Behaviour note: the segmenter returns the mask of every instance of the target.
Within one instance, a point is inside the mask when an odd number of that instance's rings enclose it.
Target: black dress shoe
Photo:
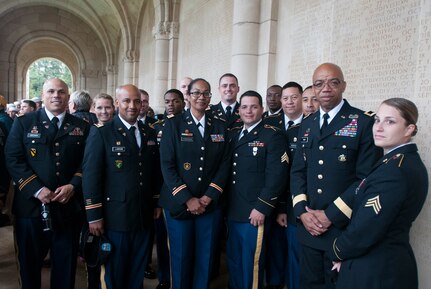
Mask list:
[[[170,287],[171,286],[167,283],[159,283],[156,288],[157,289],[169,289]]]
[[[156,273],[151,267],[147,267],[144,273],[144,277],[148,279],[156,279]]]

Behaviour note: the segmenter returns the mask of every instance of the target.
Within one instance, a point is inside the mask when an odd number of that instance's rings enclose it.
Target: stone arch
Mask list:
[[[9,58],[9,63],[15,63],[15,73],[10,74],[10,81],[16,85],[13,89],[17,98],[21,98],[25,95],[27,86],[26,81],[26,72],[31,64],[38,59],[45,57],[50,57],[58,59],[67,65],[71,71],[75,88],[85,87],[85,79],[80,73],[86,69],[86,63],[85,58],[81,50],[71,39],[64,35],[53,31],[40,31],[29,33],[20,38],[10,53]]]

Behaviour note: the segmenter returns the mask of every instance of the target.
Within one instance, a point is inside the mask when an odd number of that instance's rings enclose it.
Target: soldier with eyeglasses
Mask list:
[[[340,228],[344,227],[350,220],[352,211],[351,206],[351,200],[339,196],[350,186],[359,183],[368,174],[372,167],[381,155],[381,150],[374,146],[372,135],[373,117],[374,113],[366,112],[351,106],[343,97],[346,86],[341,68],[333,63],[324,63],[317,67],[313,75],[313,89],[320,103],[320,109],[312,115],[304,119],[299,130],[297,151],[294,158],[291,170],[291,190],[294,214],[300,221],[298,228],[298,238],[302,246],[302,253],[300,259],[300,288],[314,289],[335,288],[336,275],[331,272],[332,262],[325,250],[331,246],[332,242],[340,233]]]

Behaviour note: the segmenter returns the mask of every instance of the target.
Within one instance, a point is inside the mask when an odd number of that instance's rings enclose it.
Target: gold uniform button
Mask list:
[[[144,174],[141,172],[138,174],[141,176]]]
[[[144,183],[140,182],[140,186],[143,186],[143,184]]]
[[[323,175],[321,174],[319,174],[318,177],[318,179],[321,179],[319,180],[323,179]]]
[[[318,163],[319,165],[323,165],[324,163],[324,161],[323,160],[319,160]]]
[[[237,183],[234,181],[236,180],[232,181],[232,185],[233,184]]]
[[[233,175],[236,175],[236,171],[233,171]]]
[[[56,162],[56,166],[59,166],[60,164],[60,162]]]
[[[201,181],[202,180],[201,177],[198,177],[198,181]]]
[[[57,143],[56,141],[55,146],[57,146],[58,148],[59,144],[58,141]]]
[[[234,161],[233,166],[236,166],[236,162],[235,163]]]
[[[56,172],[56,176],[59,176],[60,174],[60,172]]]
[[[348,147],[346,145],[342,145],[342,148],[345,149]]]
[[[317,189],[317,193],[320,194],[324,193],[323,192],[323,190],[321,189]]]
[[[202,152],[204,150],[206,149],[203,147],[201,147]]]
[[[57,156],[60,156],[60,153],[58,152],[54,154]]]
[[[121,156],[121,153],[117,153],[118,156]]]
[[[204,169],[201,167],[199,167],[199,170],[202,171]]]
[[[106,200],[109,201],[110,201],[110,197],[107,197]]]
[[[238,157],[238,154],[236,152],[234,156],[237,157]]]
[[[200,157],[200,160],[203,161],[205,159],[202,157]]]
[[[139,162],[139,166],[142,166],[142,164],[143,163]]]
[[[34,139],[33,141],[32,139],[32,143],[35,143]]]
[[[319,150],[322,150],[320,151],[324,150],[324,146],[320,145],[322,146],[319,146]]]

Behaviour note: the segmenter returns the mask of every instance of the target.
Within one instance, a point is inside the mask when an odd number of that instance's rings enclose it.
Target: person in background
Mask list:
[[[281,114],[282,110],[281,99],[282,87],[279,85],[272,85],[267,89],[266,94],[266,102],[268,109],[263,115],[263,118],[273,115]]]
[[[4,96],[0,95],[0,122],[4,125],[5,129],[6,137],[9,133],[13,123],[13,119],[11,118],[7,112],[7,109],[8,105],[6,100]]]
[[[10,118],[14,120],[19,113],[19,109],[17,108],[15,104],[11,103],[12,104],[7,104],[7,112]]]
[[[92,99],[88,91],[83,90],[79,91],[76,91],[71,94],[68,107],[71,114],[84,120],[91,125],[98,122],[97,118],[95,114],[90,112],[92,105]]]
[[[299,266],[300,246],[297,239],[296,228],[297,221],[293,214],[292,201],[290,194],[289,185],[280,197],[276,209],[278,214],[276,222],[271,228],[268,246],[268,256],[266,276],[268,286],[267,289],[278,289],[283,288],[285,283],[291,289],[299,289]],[[294,157],[298,143],[298,131],[303,118],[302,97],[302,85],[292,81],[284,85],[282,91],[281,100],[283,113],[272,115],[264,119],[265,123],[278,127],[284,132],[287,139],[289,148],[288,153],[291,161]]]
[[[315,112],[319,109],[320,105],[318,100],[315,94],[312,86],[309,86],[304,89],[302,96],[303,104],[302,103],[303,110],[303,114],[306,116]]]
[[[12,212],[15,217],[15,231],[21,288],[41,288],[41,271],[44,258],[49,250],[51,259],[51,288],[74,289],[79,237],[79,233],[84,220],[82,190],[81,191],[82,176],[81,167],[85,144],[89,129],[88,123],[66,112],[69,96],[67,83],[57,78],[46,80],[43,86],[44,109],[18,117],[15,121],[6,143],[5,154],[7,167],[16,186]]]
[[[21,115],[32,112],[36,110],[36,105],[33,101],[29,100],[22,100],[21,105],[20,115]]]
[[[42,108],[42,101],[40,97],[34,97],[30,99],[34,102],[35,102],[36,106],[36,110],[38,110]]]
[[[411,141],[417,132],[418,110],[414,103],[404,98],[391,98],[382,102],[374,118],[373,135],[375,145],[383,149],[384,155],[375,165],[359,185],[345,192],[355,196],[349,224],[338,237],[332,239],[330,246],[326,248],[329,258],[336,262],[334,268],[340,272],[335,288],[363,289],[391,288],[406,289],[418,288],[418,276],[417,267],[413,251],[409,242],[409,234],[412,224],[419,214],[425,202],[428,190],[428,176],[426,168],[421,159],[416,145]]]
[[[158,264],[157,276],[159,283],[156,289],[170,289],[170,273],[169,252],[167,240],[167,233],[164,218],[155,219],[155,234],[157,254],[157,266]],[[159,145],[163,134],[163,130],[167,118],[171,118],[176,115],[183,113],[185,104],[183,94],[178,89],[170,89],[164,94],[165,112],[166,118],[159,120],[153,124],[157,134],[157,141]],[[155,197],[159,198],[160,194]]]
[[[156,119],[149,115],[149,108],[150,110],[149,101],[149,95],[145,90],[141,89],[140,90],[141,101],[142,105],[139,114],[138,120],[139,120],[143,123],[149,125],[147,124],[152,124],[156,122]],[[154,278],[150,278],[153,279],[156,277],[154,275]]]
[[[105,93],[101,93],[97,95],[96,96],[93,101],[93,109],[96,115],[99,124],[104,124],[112,120],[115,110],[114,101],[111,95]]]
[[[190,77],[186,77],[182,79],[180,83],[180,87],[179,90],[183,93],[185,104],[185,110],[191,109],[190,108],[189,94],[188,87],[190,83],[193,79]]]

